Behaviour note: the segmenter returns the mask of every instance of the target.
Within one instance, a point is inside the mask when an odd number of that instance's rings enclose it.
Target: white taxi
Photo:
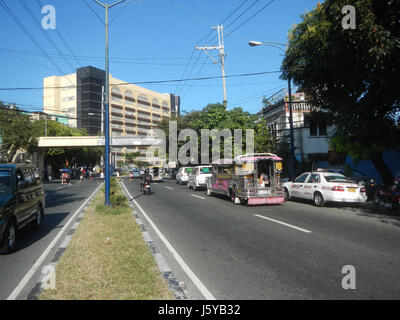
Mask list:
[[[339,173],[331,172],[319,169],[317,172],[307,172],[302,174],[292,182],[283,183],[286,201],[292,198],[297,198],[313,200],[314,204],[319,207],[323,206],[327,202],[336,202],[359,203],[364,203],[367,199],[366,191],[365,187],[359,185],[353,182],[343,175]]]

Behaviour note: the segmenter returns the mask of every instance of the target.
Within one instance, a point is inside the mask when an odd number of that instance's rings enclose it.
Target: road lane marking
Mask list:
[[[174,257],[178,263],[192,281],[207,300],[217,300],[212,294],[184,261],[170,243],[164,236],[158,228],[149,217],[137,202],[131,195],[122,181],[121,183],[125,190],[134,203],[144,216],[152,227],[153,229]]]
[[[202,197],[197,195],[191,194],[191,196],[199,198],[204,200],[207,198]]]
[[[103,184],[101,184],[86,200],[77,210],[68,221],[45,250],[19,283],[6,300],[15,300],[23,290],[33,276],[39,268],[47,256],[50,252],[55,246],[57,242],[61,237],[72,222],[81,209],[85,207],[85,206],[96,192],[101,188]]]
[[[255,216],[259,217],[260,218],[268,220],[276,223],[281,224],[294,229],[307,233],[312,233],[312,231],[305,229],[292,225],[289,224],[284,222],[267,217],[255,214]]]
[[[173,188],[166,186],[167,189],[172,190],[173,190]]]

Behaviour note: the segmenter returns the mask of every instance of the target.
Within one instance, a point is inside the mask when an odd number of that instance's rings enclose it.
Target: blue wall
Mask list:
[[[370,160],[358,161],[353,161],[352,157],[348,156],[346,158],[346,164],[353,168],[362,172],[367,176],[375,179],[378,183],[382,183],[382,180],[378,172],[375,168]],[[384,161],[391,171],[393,175],[400,171],[400,154],[399,150],[392,150],[384,152],[383,157]]]

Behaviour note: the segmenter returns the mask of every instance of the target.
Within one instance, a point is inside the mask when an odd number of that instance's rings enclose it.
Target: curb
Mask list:
[[[59,247],[53,257],[52,261],[48,265],[52,266],[55,269],[59,261],[69,244],[84,215],[87,208],[89,207],[93,200],[101,189],[101,187],[99,187],[98,191],[91,195],[90,199],[84,207],[80,211],[75,220],[73,224],[63,237],[64,237]],[[45,275],[42,275],[30,292],[25,300],[38,300],[38,297],[42,291],[42,286]]]
[[[188,298],[183,287],[184,284],[179,282],[175,277],[172,271],[166,262],[165,258],[163,256],[160,252],[156,245],[153,241],[148,231],[136,212],[135,207],[132,203],[129,202],[129,206],[133,209],[133,215],[137,223],[140,227],[142,232],[143,239],[147,244],[151,253],[152,254],[163,277],[166,281],[169,288],[173,293],[177,300],[187,300]],[[129,198],[126,193],[125,189],[121,184],[120,180],[119,183],[124,194]]]

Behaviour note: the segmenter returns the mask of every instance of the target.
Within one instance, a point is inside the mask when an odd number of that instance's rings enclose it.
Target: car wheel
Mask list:
[[[284,188],[284,195],[285,201],[289,201],[291,197],[290,196],[288,191],[287,188]]]
[[[240,201],[241,205],[246,205],[246,207],[248,203],[248,199],[245,199],[241,198]]]
[[[16,226],[14,221],[10,221],[7,226],[5,231],[4,234],[0,249],[0,253],[3,254],[8,254],[14,252],[16,248]]]
[[[43,206],[39,205],[35,214],[35,218],[31,223],[32,230],[33,229],[38,229],[40,228],[43,216],[44,216],[42,207]]]
[[[321,193],[317,192],[314,195],[314,204],[318,207],[322,207],[323,205],[324,207],[325,201]]]

